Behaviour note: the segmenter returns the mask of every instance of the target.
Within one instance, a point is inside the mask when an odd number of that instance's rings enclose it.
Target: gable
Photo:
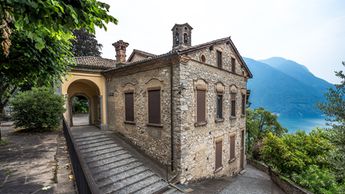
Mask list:
[[[195,60],[205,64],[218,67],[217,63],[218,58],[217,55],[221,54],[222,58],[222,69],[223,69],[241,76],[252,78],[252,75],[249,69],[234,44],[229,37],[221,39],[198,45],[181,50],[178,51],[179,54],[185,54]],[[232,72],[232,65],[233,61],[235,64],[235,72]]]
[[[134,49],[127,61],[128,63],[133,62],[139,61],[142,60],[154,57],[156,55],[146,52],[142,51],[135,49]]]

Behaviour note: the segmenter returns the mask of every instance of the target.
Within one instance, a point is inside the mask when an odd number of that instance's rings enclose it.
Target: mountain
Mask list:
[[[333,85],[322,79],[315,76],[304,66],[293,61],[279,57],[272,57],[272,58],[261,60],[260,61],[271,66],[284,73],[304,83],[313,87],[317,90],[322,94],[330,88],[334,86]]]
[[[276,57],[265,60],[258,61],[248,58],[244,58],[245,61],[253,74],[253,79],[249,80],[248,87],[251,91],[250,101],[252,108],[263,107],[270,111],[278,114],[283,117],[301,118],[310,117],[308,118],[320,117],[322,113],[317,107],[316,104],[324,100],[324,93],[327,92],[327,88],[333,86],[322,79],[316,77],[305,67],[292,61]]]

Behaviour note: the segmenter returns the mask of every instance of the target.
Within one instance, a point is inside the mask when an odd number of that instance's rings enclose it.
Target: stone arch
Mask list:
[[[60,88],[61,94],[64,95],[66,100],[65,103],[66,113],[65,111],[64,116],[69,125],[73,125],[71,107],[71,100],[73,96],[80,95],[87,97],[90,105],[89,107],[90,115],[90,124],[105,129],[107,128],[106,105],[107,99],[105,83],[105,79],[104,76],[98,73],[76,72],[72,71],[71,73],[66,76]]]
[[[207,92],[208,86],[207,82],[203,79],[199,78],[198,80],[194,81],[194,89],[197,90],[206,90]]]
[[[101,105],[100,94],[100,90],[96,83],[90,80],[86,79],[77,79],[68,85],[67,93],[68,99],[68,109],[70,117],[70,124],[73,125],[73,115],[71,110],[72,104],[72,98],[76,96],[81,95],[85,96],[88,100],[89,106],[89,123],[92,125],[100,126],[101,122]]]
[[[216,93],[224,93],[225,91],[225,87],[223,83],[221,82],[217,82],[215,86],[215,89]]]
[[[153,78],[149,80],[145,83],[146,87],[146,88],[150,89],[148,88],[163,88],[163,81],[160,80],[156,78]]]
[[[230,93],[237,93],[238,92],[238,88],[234,85],[231,85],[230,88]]]

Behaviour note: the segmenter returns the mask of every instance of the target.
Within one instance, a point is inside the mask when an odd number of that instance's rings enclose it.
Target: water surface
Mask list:
[[[297,118],[283,117],[279,117],[278,120],[281,124],[283,127],[287,128],[289,133],[292,133],[296,131],[297,130],[302,130],[308,132],[317,127],[325,128],[326,127],[326,122],[325,118]]]

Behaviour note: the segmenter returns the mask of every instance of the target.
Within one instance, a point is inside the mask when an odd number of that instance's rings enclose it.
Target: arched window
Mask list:
[[[184,43],[187,44],[188,42],[188,34],[186,33],[184,33]]]
[[[201,55],[201,57],[200,57],[202,62],[205,63],[206,62],[206,58],[205,55]]]
[[[175,34],[175,40],[176,44],[179,44],[179,33],[177,31]]]

